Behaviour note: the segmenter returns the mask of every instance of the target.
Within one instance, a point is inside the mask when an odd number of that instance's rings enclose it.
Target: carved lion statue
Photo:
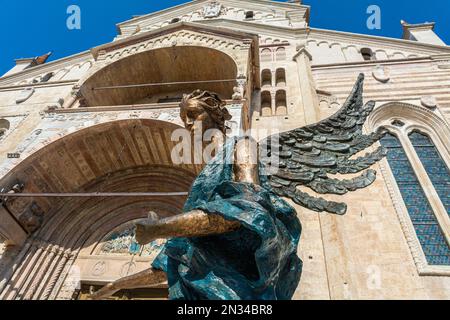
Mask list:
[[[200,128],[196,127],[201,125],[202,134],[211,129],[217,129],[225,134],[226,128],[225,121],[231,120],[232,116],[231,115],[225,106],[226,102],[220,99],[220,97],[215,93],[200,90],[196,90],[188,95],[184,95],[181,103],[180,104],[180,114],[186,128],[192,132]]]

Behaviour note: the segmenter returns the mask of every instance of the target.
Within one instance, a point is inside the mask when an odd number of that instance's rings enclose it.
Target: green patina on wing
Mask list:
[[[382,159],[386,155],[386,151],[382,148],[358,158],[351,159],[358,153],[368,148],[384,136],[385,132],[381,131],[367,135],[363,135],[363,126],[367,118],[374,108],[375,104],[372,100],[364,105],[363,100],[363,91],[364,75],[360,74],[351,94],[340,111],[329,118],[317,123],[267,138],[261,144],[261,160],[266,166],[270,166],[274,158],[279,160],[279,170],[268,177],[274,192],[281,197],[288,197],[298,204],[312,210],[319,212],[325,211],[337,214],[345,214],[347,210],[346,204],[329,201],[322,198],[317,198],[299,190],[298,186],[305,186],[320,194],[335,194],[342,195],[348,192],[364,188],[372,184],[376,178],[376,171],[368,169],[375,163]],[[329,174],[353,174],[358,173],[369,168],[358,177],[347,180],[341,180],[330,177]]]

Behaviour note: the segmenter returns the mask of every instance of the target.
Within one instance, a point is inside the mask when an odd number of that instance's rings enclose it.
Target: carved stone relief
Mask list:
[[[22,103],[26,101],[34,94],[35,90],[34,88],[24,88],[19,94],[16,100],[17,105],[18,104]]]
[[[25,115],[9,116],[8,116],[0,118],[0,141],[4,140],[5,139],[24,121],[28,115],[29,114],[23,114]]]
[[[106,241],[102,246],[99,253],[101,255],[122,255],[137,254],[144,257],[147,256],[153,256],[160,251],[165,241],[159,240],[153,242],[143,247],[137,245],[134,240],[134,226],[131,225],[122,231],[113,233]],[[133,267],[132,266],[128,264],[129,267]]]
[[[42,134],[43,130],[42,129],[38,129],[34,131],[33,132],[22,144],[20,144],[16,150],[17,153],[23,153],[38,137],[39,136]]]
[[[214,18],[220,16],[223,12],[223,5],[219,3],[214,1],[215,2],[211,2],[203,7],[203,11],[202,11],[204,19],[205,18]]]
[[[44,213],[42,209],[41,209],[34,201],[28,209],[23,213],[21,215],[19,218],[20,223],[24,226],[25,229],[31,233],[32,232],[36,231],[42,224],[44,217]]]
[[[372,73],[373,77],[378,81],[382,83],[386,83],[389,82],[390,78],[390,71],[387,67],[379,65],[378,64]]]
[[[425,107],[430,109],[434,109],[436,108],[438,104],[436,98],[433,96],[425,96],[421,98],[421,104]]]

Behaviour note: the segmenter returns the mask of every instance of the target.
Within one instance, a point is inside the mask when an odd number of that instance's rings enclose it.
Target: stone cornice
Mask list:
[[[213,19],[209,20],[205,20],[196,22],[199,24],[209,24],[215,26],[230,28],[238,28],[247,32],[272,32],[272,34],[276,35],[283,38],[293,39],[297,39],[302,36],[306,37],[308,30],[307,28],[296,28],[281,26],[271,25],[260,23],[244,21],[240,21],[227,19]]]
[[[67,80],[50,82],[42,83],[30,84],[18,85],[4,86],[0,86],[0,91],[4,91],[21,89],[33,87],[33,88],[52,87],[69,85],[73,85],[77,83],[79,81],[76,79],[72,80]]]
[[[361,45],[375,45],[386,46],[390,49],[409,50],[420,50],[423,52],[431,54],[446,53],[450,52],[450,46],[442,46],[423,43],[409,40],[384,37],[369,35],[338,31],[321,29],[313,28],[309,28],[309,37],[317,36],[318,38],[329,41],[334,41],[338,42],[340,41],[349,43],[353,41],[354,44]]]
[[[85,108],[64,109],[48,110],[43,113],[50,114],[58,114],[81,113],[111,112],[124,111],[152,110],[173,109],[179,107],[179,103],[156,103],[154,104],[146,104],[132,105],[110,106],[87,107]],[[239,105],[243,104],[246,100],[226,100],[227,106],[231,107],[234,105]]]
[[[312,68],[316,70],[321,69],[334,68],[357,67],[366,66],[389,65],[399,64],[420,63],[424,63],[435,62],[439,60],[434,60],[429,57],[419,57],[417,58],[411,58],[395,59],[379,60],[369,61],[347,62],[340,63],[324,64],[320,64],[312,65]],[[448,59],[442,59],[445,61]]]
[[[314,28],[296,28],[281,26],[261,24],[245,21],[238,21],[226,19],[213,19],[196,22],[202,24],[219,25],[225,27],[233,28],[233,26],[239,26],[241,30],[252,32],[259,32],[270,31],[275,33],[281,37],[288,38],[297,39],[307,34],[308,38],[315,37],[321,40],[326,40],[330,42],[342,42],[362,46],[372,46],[376,45],[390,49],[418,51],[427,54],[439,54],[450,53],[450,46],[442,46],[422,43],[409,40],[399,39],[354,33]]]
[[[229,38],[242,40],[251,39],[257,39],[258,35],[245,32],[228,29],[219,28],[197,23],[179,22],[174,24],[154,30],[128,37],[124,39],[113,42],[96,47],[90,50],[92,54],[96,59],[100,51],[108,52],[122,48],[150,39],[182,30],[188,30],[200,32],[206,34],[211,34]]]
[[[55,71],[56,69],[71,65],[72,64],[80,62],[85,62],[92,58],[90,51],[85,51],[66,57],[37,66],[29,68],[11,75],[0,78],[0,86],[5,86],[9,84],[19,82],[35,76],[38,76],[43,73]]]
[[[174,14],[185,14],[201,8],[205,4],[212,1],[210,0],[196,0],[198,1],[193,1],[173,7],[137,17],[121,23],[117,24],[118,29],[148,20],[156,20],[153,22],[163,21]],[[303,10],[305,13],[305,18],[309,19],[310,6],[300,5],[275,1],[259,0],[231,0],[223,1],[217,0],[217,2],[221,2],[228,7],[236,7],[245,9],[246,8],[255,10],[262,6],[269,11],[272,9],[277,8],[289,11],[299,11]]]

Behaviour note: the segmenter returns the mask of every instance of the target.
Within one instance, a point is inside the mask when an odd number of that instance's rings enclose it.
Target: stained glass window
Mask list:
[[[427,260],[430,265],[450,265],[450,249],[430,204],[422,188],[410,162],[398,138],[391,134],[387,134],[380,142],[388,151],[387,159],[393,173],[414,227],[415,231],[420,242]]]
[[[450,171],[430,137],[417,131],[411,133],[409,137],[412,144],[426,171],[448,214],[450,215]]]

